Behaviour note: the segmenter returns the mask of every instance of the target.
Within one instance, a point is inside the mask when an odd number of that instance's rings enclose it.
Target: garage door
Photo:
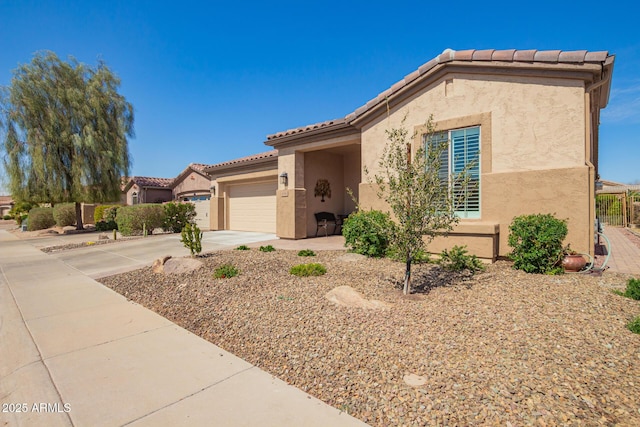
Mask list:
[[[259,183],[232,185],[229,189],[228,229],[240,231],[251,231],[271,233],[276,233],[276,199],[277,181]]]
[[[196,213],[195,222],[201,230],[206,231],[210,230],[210,208],[211,202],[209,198],[205,200],[192,200],[191,202],[195,205],[195,209]]]

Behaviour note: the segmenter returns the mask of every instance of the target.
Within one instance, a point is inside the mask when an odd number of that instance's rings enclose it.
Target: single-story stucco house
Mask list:
[[[170,186],[173,200],[183,202],[190,202],[195,205],[196,215],[195,219],[196,223],[201,230],[210,230],[211,180],[204,170],[208,165],[197,163],[191,163],[173,180]]]
[[[601,110],[608,103],[614,59],[608,52],[512,50],[472,50],[456,51],[447,49],[353,112],[341,118],[268,135],[266,143],[273,151],[211,166],[204,170],[212,177],[211,229],[229,229],[274,232],[281,238],[300,239],[316,235],[315,212],[326,211],[346,215],[356,208],[345,188],[350,187],[362,207],[390,210],[377,196],[374,186],[363,172],[366,168],[373,176],[378,170],[377,164],[387,140],[385,130],[400,127],[403,117],[405,128],[417,135],[412,144],[423,144],[424,124],[432,113],[439,134],[450,141],[448,159],[453,169],[453,159],[480,158],[474,172],[478,189],[459,212],[460,221],[448,238],[438,238],[429,246],[432,253],[456,245],[467,245],[470,252],[490,261],[508,254],[508,227],[515,216],[534,213],[552,213],[568,220],[568,242],[578,251],[594,254],[595,184],[598,175],[598,128]],[[321,183],[330,185],[331,197],[317,197],[314,189]]]
[[[12,208],[14,204],[14,202],[11,196],[0,196],[0,219],[2,219],[6,214],[7,216],[9,212]]]
[[[162,178],[133,176],[127,179],[122,190],[122,198],[121,203],[128,205],[132,205],[144,203],[161,203],[173,200],[173,194],[171,186],[174,180],[173,178]]]

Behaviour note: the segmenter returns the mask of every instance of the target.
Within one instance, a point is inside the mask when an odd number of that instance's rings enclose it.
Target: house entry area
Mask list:
[[[357,200],[359,186],[361,179],[361,161],[360,144],[352,144],[315,151],[304,152],[304,187],[306,191],[306,237],[312,237],[316,235],[317,228],[316,213],[327,212],[334,214],[339,219],[347,216],[356,209],[356,204],[348,193],[347,188],[352,189],[353,195]],[[339,233],[341,227],[332,227],[327,231]]]

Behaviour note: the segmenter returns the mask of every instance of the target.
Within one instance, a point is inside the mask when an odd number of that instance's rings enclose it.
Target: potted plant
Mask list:
[[[565,272],[579,272],[586,266],[587,262],[583,256],[574,250],[570,248],[570,245],[567,245],[563,250],[563,258],[561,263],[563,268],[564,268]]]

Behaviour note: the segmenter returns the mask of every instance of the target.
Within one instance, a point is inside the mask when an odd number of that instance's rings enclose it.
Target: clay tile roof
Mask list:
[[[272,150],[260,153],[240,158],[208,166],[205,168],[210,169],[219,168],[219,167],[235,165],[260,160],[277,157],[278,150]]]
[[[334,120],[301,127],[267,136],[267,142],[282,137],[343,124],[349,125],[353,121],[382,103],[390,96],[400,91],[420,77],[442,64],[455,61],[462,62],[469,62],[536,63],[565,63],[569,64],[596,63],[603,63],[607,61],[614,61],[607,51],[595,52],[589,52],[585,50],[573,51],[549,50],[545,51],[508,49],[504,50],[487,49],[483,50],[465,50],[457,51],[450,49],[445,49],[441,54],[430,60],[381,93],[341,119]]]
[[[516,62],[533,62],[537,50],[517,50],[514,54],[513,61]]]
[[[330,127],[334,125],[342,124],[346,121],[342,118],[309,125],[300,127],[299,128],[291,129],[281,132],[266,136],[268,141],[269,140],[298,133],[305,132],[318,129]]]
[[[195,170],[200,172],[204,172],[204,169],[208,167],[209,165],[198,163],[192,163],[188,166]]]
[[[13,200],[11,196],[0,196],[0,205],[7,205],[13,203]]]
[[[557,63],[559,60],[559,55],[561,51],[559,50],[550,50],[548,51],[537,51],[534,56],[534,61],[537,62],[546,62]]]
[[[136,185],[143,187],[159,187],[161,188],[166,187],[168,188],[173,181],[173,178],[168,178],[146,177],[135,176],[131,178]]]

